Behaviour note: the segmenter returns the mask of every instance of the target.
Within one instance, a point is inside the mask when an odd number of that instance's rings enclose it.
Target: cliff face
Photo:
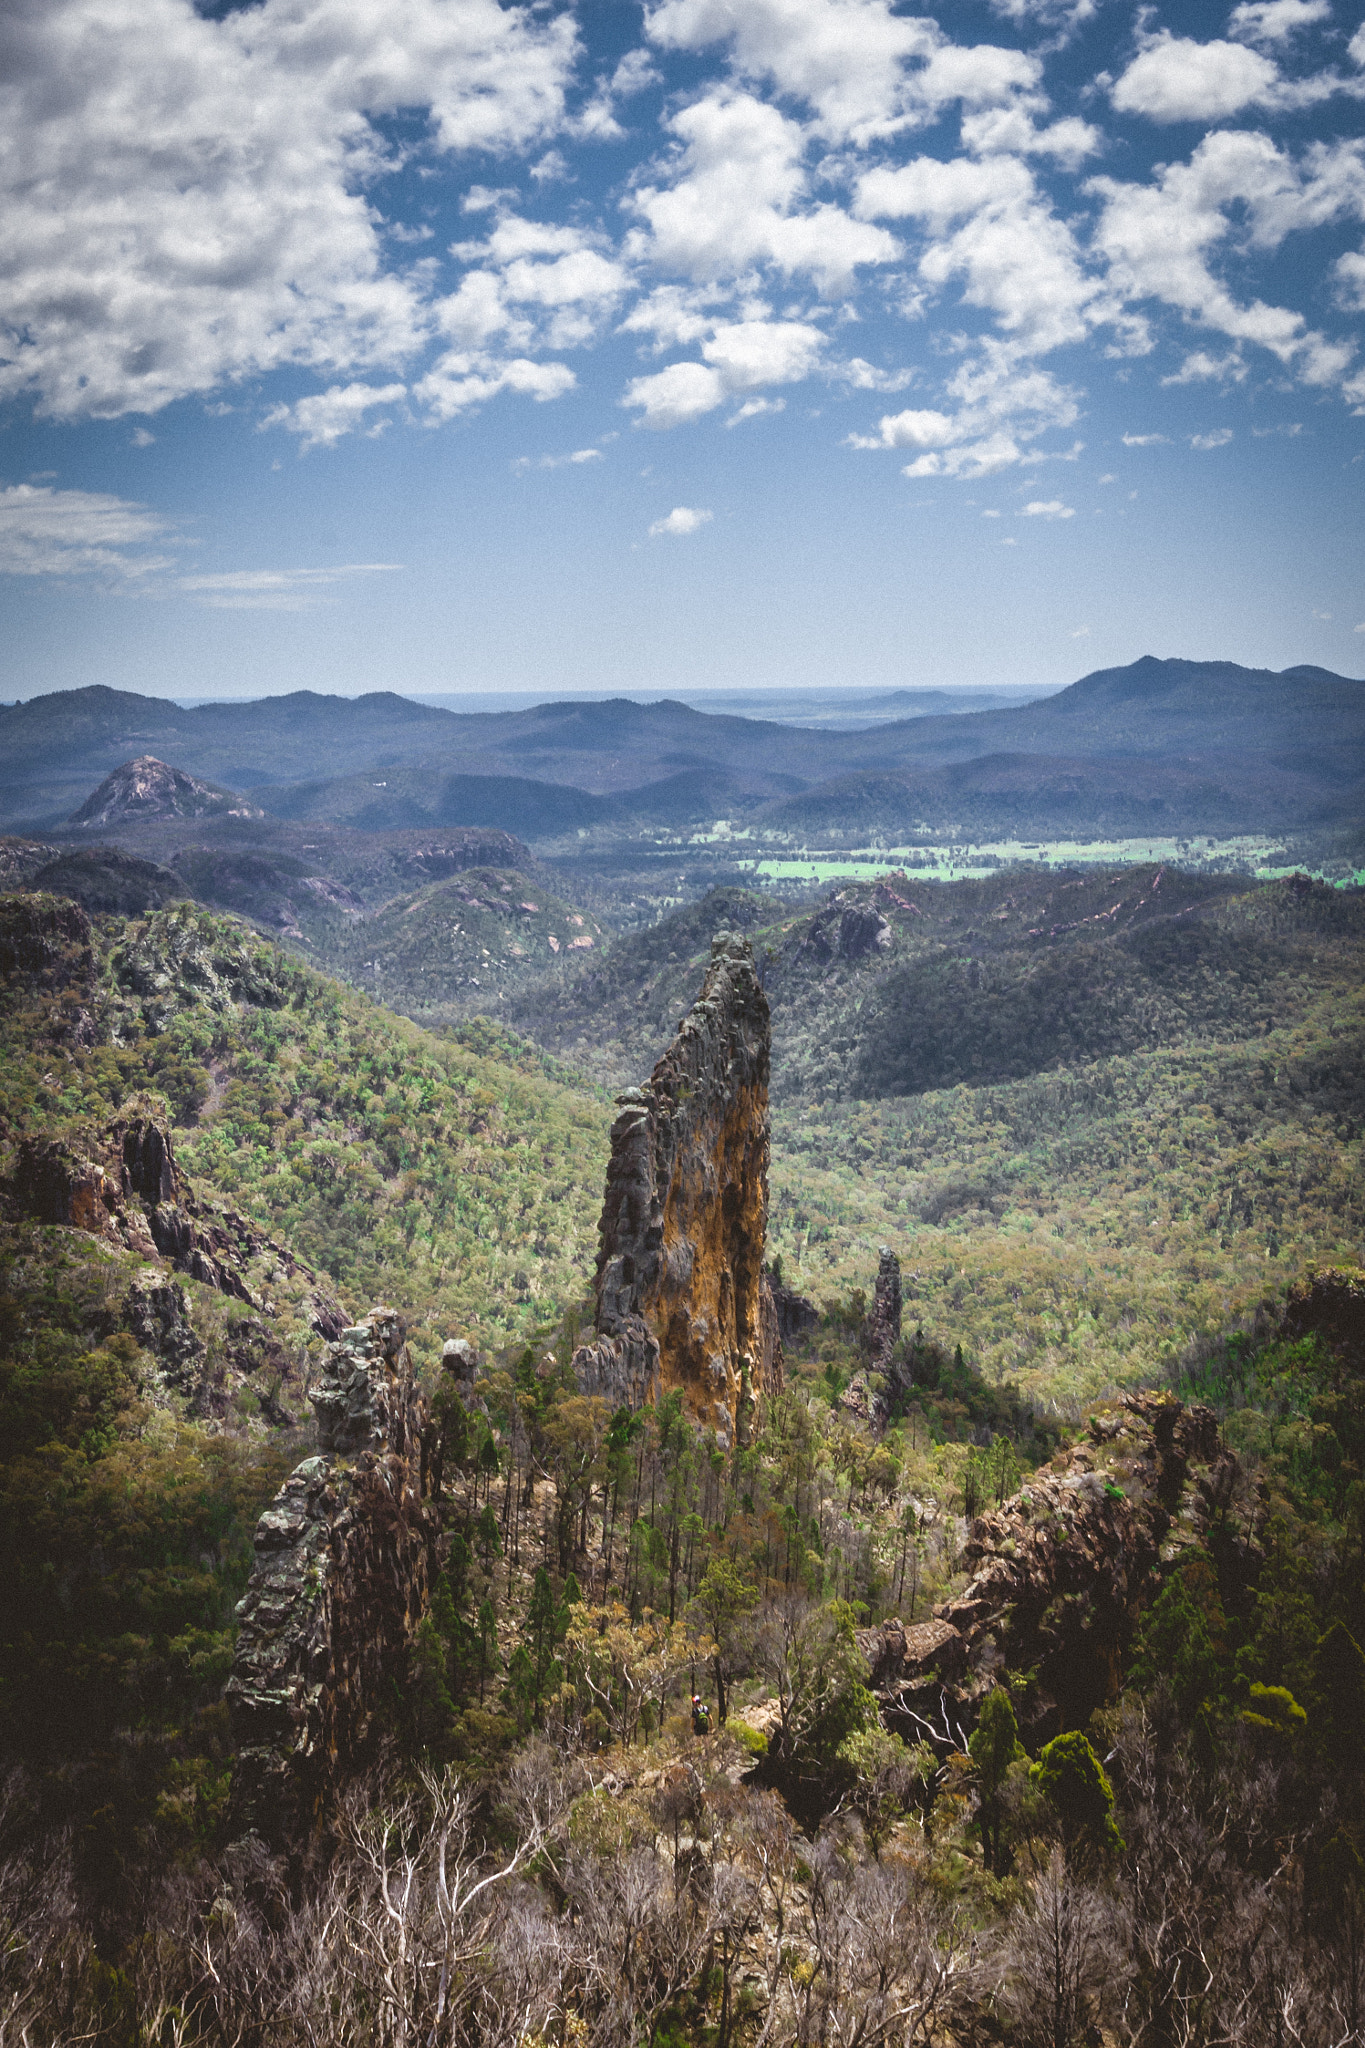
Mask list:
[[[288,1275],[301,1274],[312,1287],[313,1324],[320,1335],[333,1338],[345,1325],[344,1315],[323,1282],[236,1212],[211,1210],[199,1202],[175,1160],[171,1132],[158,1116],[143,1113],[84,1133],[79,1139],[52,1139],[29,1135],[22,1140],[10,1189],[17,1208],[40,1223],[71,1226],[160,1262],[269,1315],[272,1307],[251,1286],[247,1268],[267,1252]]]
[[[297,1467],[257,1526],[255,1568],[238,1611],[241,1627],[226,1693],[236,1752],[229,1820],[239,1834],[254,1833],[270,1846],[299,1855],[325,1828],[339,1791],[373,1746],[375,1707],[426,1608],[437,1523],[428,1503],[423,1439],[429,1411],[413,1371],[402,1319],[391,1309],[377,1308],[329,1346],[322,1379],[313,1393],[321,1453]]]
[[[959,1596],[937,1608],[933,1620],[908,1629],[896,1622],[859,1636],[890,1723],[955,1738],[1004,1664],[1034,1677],[1020,1716],[1029,1738],[1044,1740],[1063,1727],[1083,1726],[1091,1711],[1117,1695],[1121,1656],[1152,1572],[1199,1536],[1231,1495],[1238,1476],[1237,1460],[1219,1447],[1217,1419],[1207,1407],[1185,1407],[1173,1397],[1136,1395],[1090,1418],[1089,1440],[1036,1474],[1002,1510],[975,1519],[963,1551],[976,1565],[975,1576]]]
[[[613,1130],[595,1285],[598,1340],[579,1351],[574,1365],[584,1390],[633,1405],[679,1387],[690,1415],[726,1441],[745,1440],[758,1396],[781,1385],[781,1345],[775,1308],[763,1271],[768,1202],[770,1021],[748,941],[724,932],[713,940],[712,958],[699,998],[643,1088],[625,1090]]]

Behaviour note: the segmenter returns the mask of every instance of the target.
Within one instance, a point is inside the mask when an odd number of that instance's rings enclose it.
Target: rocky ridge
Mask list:
[[[175,1159],[170,1130],[159,1114],[130,1105],[132,1113],[107,1125],[67,1137],[50,1138],[28,1133],[20,1141],[9,1193],[18,1211],[40,1223],[73,1227],[183,1273],[270,1316],[274,1305],[252,1285],[251,1266],[265,1259],[288,1277],[301,1277],[311,1289],[313,1327],[320,1336],[333,1337],[345,1326],[344,1314],[323,1279],[235,1211],[213,1209],[199,1201]]]
[[[1121,1657],[1152,1575],[1199,1541],[1232,1499],[1240,1475],[1236,1457],[1221,1447],[1216,1415],[1206,1406],[1186,1406],[1172,1395],[1134,1394],[1090,1417],[1087,1439],[1040,1470],[1001,1510],[974,1519],[963,1550],[976,1572],[961,1594],[937,1607],[931,1621],[908,1628],[897,1620],[858,1634],[888,1725],[918,1737],[928,1732],[955,1743],[974,1718],[976,1702],[1006,1667],[1031,1679],[1019,1716],[1030,1743],[1085,1723],[1091,1711],[1117,1697]]]
[[[258,1523],[252,1577],[238,1609],[240,1628],[226,1695],[236,1751],[229,1819],[236,1834],[257,1836],[271,1849],[300,1859],[327,1830],[339,1793],[372,1749],[377,1707],[428,1602],[438,1522],[428,1503],[428,1405],[416,1378],[401,1316],[379,1306],[329,1346],[320,1382],[312,1391],[320,1451],[297,1467]]]
[[[618,1095],[595,1276],[596,1339],[580,1348],[572,1363],[582,1390],[634,1408],[678,1387],[691,1418],[714,1431],[723,1445],[748,1441],[757,1401],[782,1384],[782,1355],[776,1310],[763,1268],[768,1207],[770,1019],[748,939],[726,932],[716,934],[702,992],[644,1086]]]

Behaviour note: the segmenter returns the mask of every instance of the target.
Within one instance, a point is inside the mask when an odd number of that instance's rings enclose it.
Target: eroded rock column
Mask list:
[[[377,1308],[328,1347],[322,1380],[312,1394],[322,1453],[299,1464],[257,1526],[255,1568],[238,1612],[241,1624],[227,1695],[236,1752],[230,1815],[238,1833],[255,1833],[271,1847],[297,1853],[322,1829],[344,1781],[365,1762],[378,1702],[426,1608],[436,1520],[427,1505],[421,1446],[428,1405],[416,1381],[402,1319],[394,1310]]]
[[[758,1399],[781,1384],[781,1346],[772,1299],[763,1271],[768,1205],[770,1019],[748,940],[723,931],[713,940],[711,962],[699,997],[645,1086],[619,1095],[599,1238],[595,1288],[597,1340],[576,1353],[575,1368],[584,1390],[633,1407],[679,1387],[691,1418],[714,1429],[723,1444],[747,1438]]]

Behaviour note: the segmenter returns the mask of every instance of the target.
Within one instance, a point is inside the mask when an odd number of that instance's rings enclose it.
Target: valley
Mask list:
[[[0,880],[0,1745],[13,1776],[0,1854],[0,2005],[37,2039],[506,2042],[738,2048],[811,2040],[1033,2044],[1050,2024],[1039,1915],[1082,1916],[1070,2041],[1147,2042],[1171,1998],[1199,2023],[1181,2039],[1272,2048],[1277,2014],[1345,2043],[1365,1834],[1362,1502],[1365,1498],[1365,898],[1358,885],[1358,683],[1291,670],[1303,733],[1334,719],[1330,765],[1288,753],[1284,679],[1143,662],[1043,700],[856,729],[782,726],[679,706],[629,707],[608,754],[599,706],[462,714],[364,699],[340,720],[327,783],[301,779],[324,699],[168,712],[92,690],[34,716],[10,765]],[[952,788],[981,832],[918,836],[924,802]],[[1002,757],[1000,732],[1050,747],[1068,718],[1071,752]],[[1145,837],[1122,807],[1166,809]]]

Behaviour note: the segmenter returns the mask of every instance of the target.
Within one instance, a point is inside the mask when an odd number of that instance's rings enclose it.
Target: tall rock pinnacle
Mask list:
[[[781,1348],[772,1298],[763,1272],[768,1204],[770,1019],[748,941],[724,931],[713,939],[711,960],[700,995],[644,1087],[623,1092],[613,1130],[595,1283],[598,1342],[582,1348],[574,1361],[583,1388],[632,1405],[677,1387],[695,1421],[714,1428],[724,1442],[746,1440],[758,1396],[781,1386]]]

